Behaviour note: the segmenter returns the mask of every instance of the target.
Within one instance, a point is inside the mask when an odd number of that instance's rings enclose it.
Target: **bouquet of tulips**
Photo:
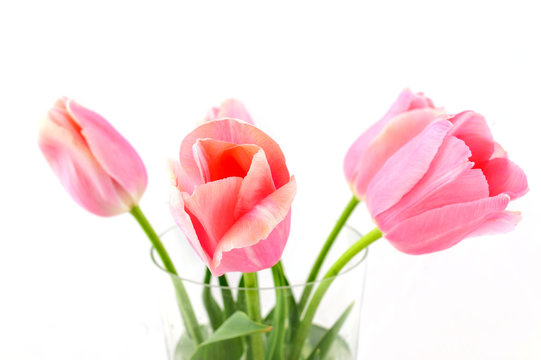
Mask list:
[[[148,236],[165,269],[170,272],[186,334],[183,338],[191,344],[190,353],[178,355],[182,359],[285,359],[334,359],[330,350],[348,310],[310,346],[306,345],[318,307],[337,274],[360,252],[377,239],[384,237],[397,249],[408,254],[424,254],[446,249],[469,237],[512,230],[520,220],[520,213],[506,210],[510,201],[529,191],[526,176],[494,139],[483,116],[470,110],[450,115],[422,94],[404,90],[384,116],[358,137],[345,156],[344,171],[353,195],[325,242],[306,278],[306,286],[298,297],[289,290],[277,292],[274,307],[268,316],[262,316],[258,296],[258,271],[271,269],[275,287],[287,289],[289,282],[286,270],[280,260],[289,235],[292,205],[297,185],[286,164],[285,158],[278,143],[257,127],[241,102],[230,99],[208,111],[205,120],[181,141],[178,162],[171,162],[172,195],[169,203],[172,217],[195,252],[207,268],[205,283],[209,284],[214,276],[223,287],[223,309],[208,292],[204,297],[209,320],[204,322],[193,313],[192,302],[178,273],[183,264],[174,264],[167,250],[138,205],[147,185],[147,174],[143,163],[134,149],[103,117],[68,98],[59,99],[43,122],[39,135],[39,146],[56,175],[77,203],[95,215],[110,216],[130,212]],[[322,265],[334,242],[352,212],[361,201],[365,203],[376,227],[357,240],[320,276]],[[227,273],[242,272],[236,302],[228,289]]]

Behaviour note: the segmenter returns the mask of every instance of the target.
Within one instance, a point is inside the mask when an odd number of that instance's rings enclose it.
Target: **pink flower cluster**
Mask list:
[[[371,215],[383,234],[397,249],[410,254],[419,254],[443,250],[470,236],[512,230],[520,219],[520,213],[506,210],[510,201],[524,195],[528,190],[526,176],[493,138],[484,117],[470,110],[449,116],[424,95],[405,90],[382,119],[373,125],[354,142],[345,157],[345,174],[355,195],[366,203]],[[180,146],[179,161],[173,166],[174,190],[170,206],[174,218],[201,259],[216,276],[232,271],[253,272],[273,266],[280,259],[289,234],[292,203],[296,192],[296,181],[289,173],[284,156],[278,144],[257,127],[241,102],[229,99],[219,107],[212,108],[201,125],[185,137]],[[77,202],[92,213],[103,216],[110,216],[128,211],[137,204],[147,185],[147,175],[141,159],[128,142],[101,116],[69,99],[61,98],[49,112],[40,131],[39,144],[46,158],[64,186]]]

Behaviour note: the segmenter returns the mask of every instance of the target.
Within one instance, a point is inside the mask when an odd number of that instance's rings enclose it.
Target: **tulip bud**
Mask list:
[[[58,100],[45,118],[39,131],[39,147],[62,184],[78,204],[90,212],[100,216],[111,216],[130,211],[139,201],[147,186],[147,173],[142,160],[130,144],[101,116],[70,99],[63,97]]]

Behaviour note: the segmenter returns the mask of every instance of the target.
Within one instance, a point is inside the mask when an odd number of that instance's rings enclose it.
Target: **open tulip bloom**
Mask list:
[[[257,126],[242,103],[232,98],[209,110],[203,121],[181,141],[178,161],[171,162],[172,193],[170,203],[172,217],[195,252],[207,268],[205,283],[209,285],[214,275],[222,286],[224,309],[207,297],[205,304],[212,327],[209,332],[196,318],[190,298],[165,247],[138,205],[147,185],[147,175],[143,162],[131,145],[101,116],[68,98],[59,99],[44,120],[39,133],[40,148],[62,184],[78,204],[96,215],[111,216],[127,212],[132,214],[150,239],[166,270],[170,273],[188,338],[193,348],[192,360],[205,358],[234,360],[246,353],[252,360],[273,359],[297,360],[306,358],[301,353],[320,303],[335,277],[357,254],[377,239],[384,237],[397,249],[408,254],[424,254],[446,249],[469,237],[511,231],[520,220],[520,213],[507,210],[510,201],[522,196],[528,191],[526,175],[494,140],[483,116],[469,110],[452,115],[434,105],[428,97],[404,90],[383,118],[358,137],[344,157],[344,171],[353,195],[325,242],[310,271],[301,297],[297,300],[291,292],[288,305],[277,291],[272,327],[264,323],[259,307],[257,272],[271,268],[276,288],[289,286],[285,270],[280,260],[288,239],[291,220],[291,208],[296,192],[296,180],[290,173],[280,146]],[[323,276],[319,276],[323,262],[346,221],[361,201],[365,201],[376,227],[358,240],[329,267]],[[245,294],[237,294],[238,302],[234,302],[226,277],[229,272],[240,272]],[[309,359],[324,358],[329,347],[318,344],[310,352]],[[339,319],[324,337],[332,344],[343,321]]]

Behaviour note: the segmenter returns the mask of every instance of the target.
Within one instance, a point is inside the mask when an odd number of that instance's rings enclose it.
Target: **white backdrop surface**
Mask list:
[[[175,157],[181,140],[210,107],[231,96],[243,100],[259,126],[280,143],[299,187],[293,215],[294,227],[308,226],[315,221],[336,217],[351,196],[342,172],[342,158],[350,144],[367,126],[381,117],[404,86],[425,93],[451,113],[472,109],[485,115],[496,138],[528,175],[531,192],[510,207],[523,212],[523,220],[514,233],[470,239],[445,252],[415,257],[401,254],[383,239],[371,247],[361,330],[359,359],[501,359],[528,360],[541,359],[541,271],[540,192],[539,134],[541,91],[540,14],[535,1],[446,1],[301,2],[55,1],[1,1],[0,6],[0,104],[2,119],[1,146],[0,359],[164,359],[158,316],[152,291],[153,271],[148,255],[148,242],[128,215],[105,219],[93,216],[76,206],[62,188],[38,150],[36,140],[38,122],[59,95],[68,95],[105,116],[138,150],[146,164],[151,182],[141,204],[158,230],[171,224],[167,203],[169,189],[164,160]],[[372,225],[362,205],[350,221],[362,231],[368,231]],[[292,239],[312,249],[320,247],[308,239]]]

